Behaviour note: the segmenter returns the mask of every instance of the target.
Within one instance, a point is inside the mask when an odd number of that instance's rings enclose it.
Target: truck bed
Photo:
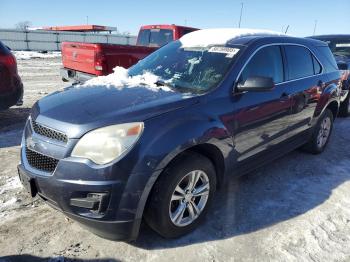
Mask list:
[[[128,68],[136,63],[143,58],[157,49],[157,47],[134,46],[128,45],[107,44],[95,43],[67,42],[62,42],[62,60],[64,68],[98,76],[112,73],[113,68],[117,66],[121,66],[125,68]]]

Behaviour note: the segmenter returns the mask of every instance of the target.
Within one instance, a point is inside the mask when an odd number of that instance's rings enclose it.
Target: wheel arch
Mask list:
[[[333,120],[335,120],[339,112],[339,104],[338,102],[334,100],[335,101],[332,101],[327,105],[325,109],[329,109],[332,112],[333,116]]]
[[[206,143],[191,146],[173,156],[170,160],[167,161],[165,168],[176,161],[184,154],[191,153],[195,153],[200,154],[208,158],[213,164],[216,172],[217,183],[217,188],[221,187],[223,183],[226,169],[225,162],[223,154],[220,149],[216,146],[212,144]],[[148,199],[151,192],[155,184],[162,174],[164,169],[155,172],[151,177],[148,182],[144,191],[143,192],[137,209],[131,237],[130,240],[133,240],[137,238],[139,230],[143,216],[144,209],[146,208]]]

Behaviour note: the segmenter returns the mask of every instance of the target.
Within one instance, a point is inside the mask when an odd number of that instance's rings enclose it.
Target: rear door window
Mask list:
[[[244,69],[239,79],[239,83],[244,83],[247,79],[249,77],[259,76],[264,77],[271,77],[275,83],[279,83],[283,81],[284,72],[282,59],[281,50],[279,46],[268,46],[270,47],[265,47],[258,51],[248,63]]]
[[[297,46],[289,45],[290,46],[285,46],[285,52],[288,63],[288,80],[290,80],[297,79],[314,75],[314,64],[312,55],[310,51],[306,48],[301,46]]]

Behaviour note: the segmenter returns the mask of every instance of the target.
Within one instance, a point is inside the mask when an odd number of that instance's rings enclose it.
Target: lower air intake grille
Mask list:
[[[57,165],[59,160],[43,155],[26,148],[25,150],[26,152],[26,157],[28,162],[30,166],[39,170],[52,173],[55,169]]]

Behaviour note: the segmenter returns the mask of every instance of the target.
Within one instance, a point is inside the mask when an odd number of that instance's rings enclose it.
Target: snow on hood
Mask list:
[[[113,69],[114,72],[106,76],[101,76],[91,79],[87,81],[83,84],[76,87],[100,87],[115,88],[120,90],[124,88],[128,88],[137,87],[143,86],[155,92],[161,91],[165,91],[169,92],[173,91],[169,87],[163,86],[160,87],[155,84],[159,79],[159,77],[149,72],[145,72],[144,74],[140,75],[133,76],[129,76],[128,70],[122,67],[117,66],[117,67]]]
[[[263,35],[285,35],[283,33],[267,30],[252,29],[234,28],[220,28],[218,29],[208,29],[200,30],[189,33],[185,35],[179,39],[182,44],[182,47],[206,47],[212,45],[225,45],[229,40],[246,36]]]

